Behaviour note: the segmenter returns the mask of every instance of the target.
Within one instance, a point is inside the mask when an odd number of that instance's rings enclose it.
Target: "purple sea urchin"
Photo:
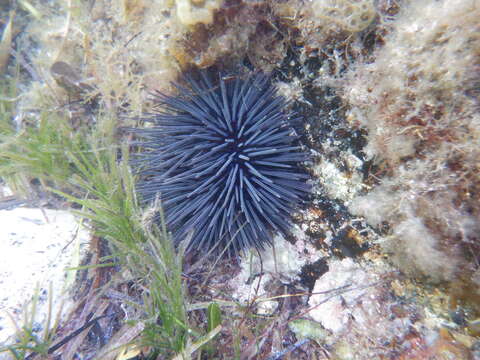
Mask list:
[[[289,115],[285,110],[285,100],[276,94],[276,90],[267,76],[259,74],[245,78],[221,78],[215,86],[205,73],[200,73],[198,80],[189,77],[185,78],[188,88],[175,84],[180,94],[176,96],[158,94],[158,111],[146,119],[154,126],[134,131],[145,140],[141,143],[143,150],[136,159],[141,177],[136,187],[145,202],[152,202],[158,194],[162,202],[166,222],[176,244],[190,235],[189,249],[204,252],[214,248],[232,255],[250,247],[263,248],[266,243],[271,243],[272,230],[288,234],[291,214],[309,191],[306,181],[308,177],[298,166],[298,162],[305,160],[307,156],[295,143],[297,139],[289,123]]]

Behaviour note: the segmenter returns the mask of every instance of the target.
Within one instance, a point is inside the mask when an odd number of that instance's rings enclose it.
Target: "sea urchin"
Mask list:
[[[250,247],[263,248],[266,243],[271,243],[272,231],[288,234],[291,214],[309,191],[308,176],[299,168],[298,163],[306,159],[306,154],[295,144],[297,140],[289,123],[290,114],[285,111],[285,100],[276,94],[276,90],[267,76],[258,74],[245,78],[224,78],[220,76],[218,83],[214,85],[207,74],[200,72],[198,80],[191,77],[185,78],[186,87],[174,84],[180,94],[176,96],[157,94],[158,110],[146,119],[154,124],[150,127],[135,130],[144,139],[140,143],[143,149],[135,162],[140,165],[139,169],[140,178],[137,189],[145,202],[152,202],[158,195],[161,200],[167,225],[176,243],[190,236],[189,250],[206,252],[214,248],[232,255]]]

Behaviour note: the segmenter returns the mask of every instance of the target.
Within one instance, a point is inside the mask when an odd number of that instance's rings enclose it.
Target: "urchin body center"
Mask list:
[[[233,156],[234,162],[238,164],[242,164],[244,161],[248,161],[250,157],[246,156],[245,151],[244,142],[232,135],[232,136],[225,139],[225,142],[229,144],[230,145],[228,149],[228,150]]]

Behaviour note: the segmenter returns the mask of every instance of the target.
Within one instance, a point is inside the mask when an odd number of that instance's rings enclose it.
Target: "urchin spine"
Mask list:
[[[259,74],[245,78],[219,78],[218,84],[214,85],[205,73],[200,73],[200,79],[185,78],[186,86],[175,85],[180,95],[175,96],[159,94],[157,112],[145,120],[153,123],[152,127],[134,130],[143,139],[140,143],[144,150],[137,157],[135,163],[141,178],[136,187],[145,201],[150,202],[160,195],[167,225],[176,243],[190,236],[189,249],[205,252],[215,248],[220,251],[226,250],[230,256],[250,247],[263,248],[266,243],[271,243],[272,230],[288,234],[291,214],[309,191],[306,181],[308,177],[297,165],[308,157],[296,144],[297,138],[292,132],[284,98],[276,95],[276,90],[267,76]]]

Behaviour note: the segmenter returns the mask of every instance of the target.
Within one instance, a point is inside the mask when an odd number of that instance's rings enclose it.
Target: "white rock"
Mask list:
[[[312,295],[309,301],[309,306],[314,308],[308,313],[314,320],[320,322],[322,326],[336,333],[342,332],[346,327],[353,316],[357,322],[361,322],[367,315],[369,307],[368,304],[372,304],[372,310],[375,311],[375,305],[376,299],[371,297],[371,288],[365,286],[373,283],[378,279],[372,274],[368,273],[350,259],[336,260],[329,263],[329,271],[316,281],[313,291],[314,295]]]
[[[300,253],[296,247],[288,242],[282,236],[278,235],[272,240],[275,244],[275,251],[269,247],[264,250],[261,254],[261,259],[256,255],[248,255],[243,257],[241,265],[242,270],[237,276],[230,281],[231,288],[235,289],[233,297],[242,302],[246,303],[252,300],[267,296],[267,292],[264,287],[272,280],[273,276],[289,282],[295,279],[302,267],[306,262],[306,258]]]
[[[58,312],[62,297],[65,292],[66,282],[66,268],[78,265],[79,248],[84,248],[89,239],[89,232],[80,226],[76,218],[70,212],[54,210],[43,210],[32,208],[17,208],[12,210],[0,210],[0,344],[5,343],[9,337],[13,335],[15,328],[7,313],[11,315],[19,326],[23,325],[22,313],[25,304],[29,302],[38,285],[40,292],[35,327],[41,329],[45,320],[48,309],[48,297],[53,295],[53,317]],[[52,294],[49,294],[49,282],[52,286]]]

